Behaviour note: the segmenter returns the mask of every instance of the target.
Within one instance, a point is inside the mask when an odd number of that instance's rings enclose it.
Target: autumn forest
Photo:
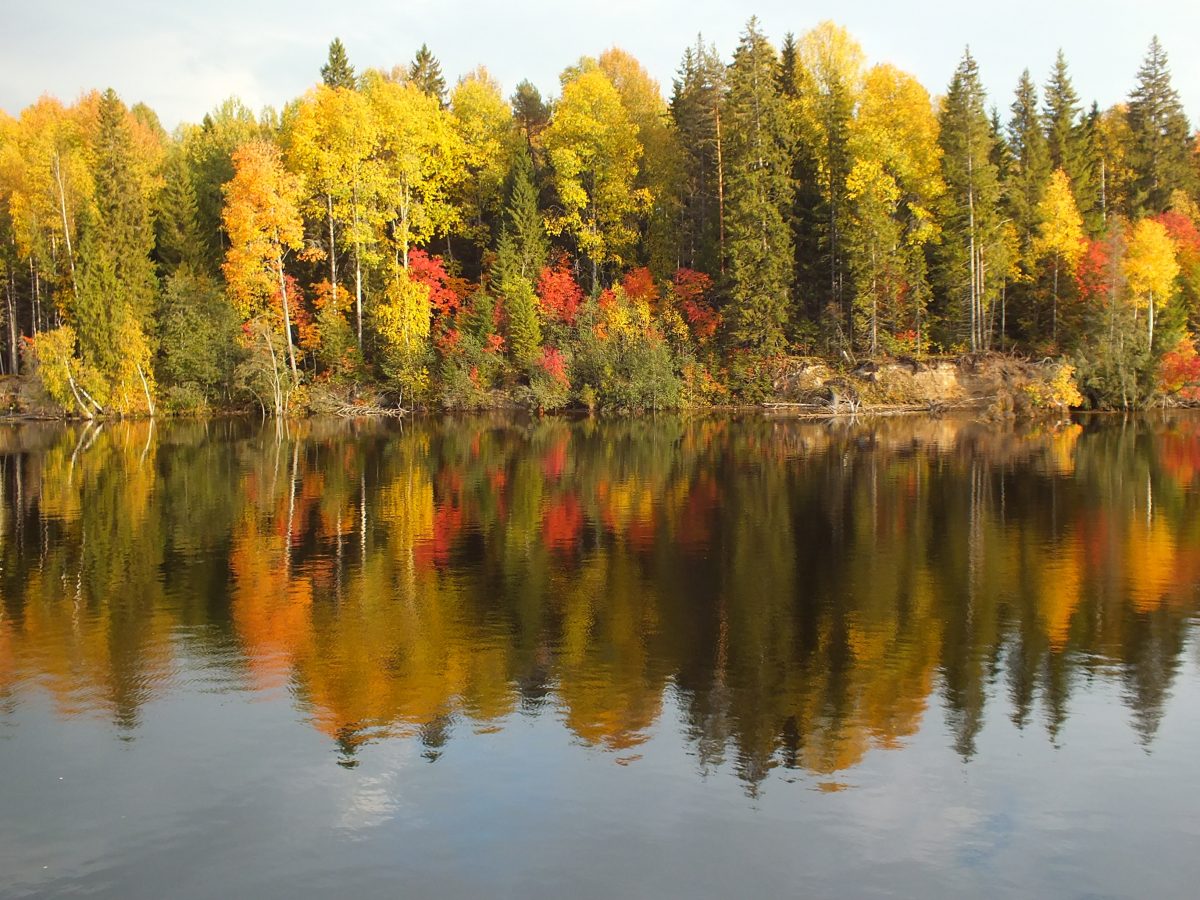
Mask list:
[[[24,379],[65,412],[86,418],[239,408],[282,414],[363,407],[659,409],[759,401],[771,393],[771,361],[813,355],[844,364],[867,358],[1006,353],[1067,362],[1087,405],[1125,407],[1200,397],[1200,145],[1172,83],[1166,50],[1153,40],[1123,102],[1106,110],[1085,101],[1061,52],[1036,79],[1027,69],[1010,97],[988,97],[969,50],[944,85],[925,85],[886,62],[869,62],[851,33],[827,21],[774,47],[751,18],[728,59],[702,38],[684,51],[666,95],[637,60],[616,47],[567,67],[552,98],[525,81],[508,94],[482,66],[453,80],[427,46],[392,70],[358,68],[339,39],[313,67],[314,87],[282,108],[253,112],[235,98],[168,134],[153,111],[106,90],[64,102],[46,95],[13,117],[0,113],[0,273],[4,282],[2,372]]]

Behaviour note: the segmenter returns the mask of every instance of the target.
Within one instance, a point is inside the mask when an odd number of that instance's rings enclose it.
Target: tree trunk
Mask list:
[[[1155,320],[1155,307],[1154,294],[1150,292],[1149,299],[1148,322],[1148,335],[1150,352],[1153,353],[1153,347]]]
[[[1056,349],[1058,345],[1057,338],[1057,314],[1058,292],[1059,266],[1059,258],[1057,253],[1055,255],[1053,282],[1052,321],[1052,343]]]
[[[970,313],[969,317],[971,336],[971,346],[973,352],[977,349],[977,325],[976,321],[977,305],[977,286],[975,227],[973,187],[968,187],[969,235]],[[972,172],[971,160],[968,156],[968,174],[971,178]]]
[[[717,179],[719,251],[719,270],[722,276],[725,272],[725,230],[724,207],[724,177],[721,126],[719,106],[714,109],[716,128]]]
[[[286,339],[290,365],[294,381],[298,381],[298,373],[291,331],[290,312],[285,275],[281,256],[277,254],[277,263]]]
[[[357,343],[360,354],[363,346],[363,324],[362,291],[361,263],[358,249],[356,246],[355,255],[355,291],[356,313]]]
[[[11,272],[7,281],[6,299],[9,339],[10,374],[19,375],[19,364],[15,299],[13,278]]]
[[[333,291],[333,297],[336,305],[337,274],[336,269],[336,258],[335,229],[331,194],[327,194],[327,211],[329,239],[330,281],[331,287]]]
[[[147,402],[149,415],[153,418],[155,415],[155,406],[148,387],[148,383],[140,363],[136,366],[144,391]]]
[[[60,158],[56,150],[53,157],[53,166],[56,183],[58,189],[60,210],[64,232],[64,237],[67,249],[73,290],[77,290],[75,278],[75,268],[65,193],[65,187],[62,175]]]

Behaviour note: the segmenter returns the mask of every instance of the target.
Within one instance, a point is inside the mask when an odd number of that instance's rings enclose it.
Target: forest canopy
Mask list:
[[[396,403],[478,408],[514,398],[536,408],[653,409],[760,398],[769,391],[769,364],[786,356],[867,357],[1006,352],[1071,361],[1090,404],[1130,406],[1164,395],[1200,398],[1200,137],[1185,116],[1162,44],[1153,39],[1124,102],[1107,109],[1083,101],[1061,51],[1040,81],[1026,69],[1010,97],[988,97],[969,50],[944,85],[928,86],[886,62],[870,62],[851,33],[829,21],[774,46],[752,18],[728,56],[701,38],[685,49],[667,93],[635,58],[615,47],[567,67],[552,98],[524,80],[509,93],[481,66],[453,80],[425,44],[406,65],[359,71],[340,39],[313,66],[314,86],[280,110],[252,111],[235,98],[168,134],[152,110],[109,91],[87,93],[69,105],[47,95],[11,118],[0,111],[0,274],[4,281],[2,373],[34,375],[63,409],[85,416],[256,405],[280,414],[381,395]]]

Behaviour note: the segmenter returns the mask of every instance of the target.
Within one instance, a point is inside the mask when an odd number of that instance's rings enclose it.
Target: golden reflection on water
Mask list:
[[[0,711],[48,695],[60,716],[101,715],[135,735],[143,705],[194,684],[287,696],[351,764],[372,740],[415,738],[433,759],[456,732],[493,733],[515,712],[556,716],[576,740],[636,767],[643,742],[662,722],[669,690],[700,770],[728,762],[752,786],[780,764],[816,774],[821,791],[844,790],[846,774],[873,748],[898,748],[918,730],[931,704],[945,707],[955,749],[968,759],[988,708],[1057,733],[1084,678],[1119,678],[1138,739],[1152,741],[1197,608],[1200,579],[1200,418],[1181,416],[996,430],[966,420],[909,418],[848,425],[766,418],[519,422],[481,418],[388,423],[303,422],[282,432],[244,422],[21,427],[0,431]]]

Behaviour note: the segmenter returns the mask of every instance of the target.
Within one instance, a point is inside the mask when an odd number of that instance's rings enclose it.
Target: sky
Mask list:
[[[586,0],[502,0],[337,0],[323,5],[280,0],[67,0],[37,5],[0,0],[6,38],[0,57],[0,108],[14,115],[45,92],[69,101],[88,89],[113,86],[128,103],[146,101],[169,127],[195,120],[233,94],[253,108],[280,106],[316,82],[331,38],[340,35],[356,68],[407,63],[423,41],[440,59],[448,81],[483,63],[509,92],[523,77],[531,80],[547,95],[557,94],[558,72],[582,55],[595,55],[615,44],[638,57],[667,93],[683,50],[700,32],[728,59],[751,13],[776,44],[788,30],[799,34],[828,17],[847,27],[862,45],[870,62],[890,62],[914,74],[935,94],[942,92],[967,44],[978,59],[991,102],[1006,111],[1019,75],[1026,66],[1043,85],[1059,46],[1065,51],[1076,88],[1087,105],[1095,98],[1104,108],[1127,97],[1151,36],[1158,33],[1169,55],[1175,84],[1194,126],[1200,118],[1200,4],[1194,0],[1123,0],[1009,0],[1003,4],[949,0],[901,3],[890,0],[846,0],[825,4],[764,0],[749,4],[717,0]]]

